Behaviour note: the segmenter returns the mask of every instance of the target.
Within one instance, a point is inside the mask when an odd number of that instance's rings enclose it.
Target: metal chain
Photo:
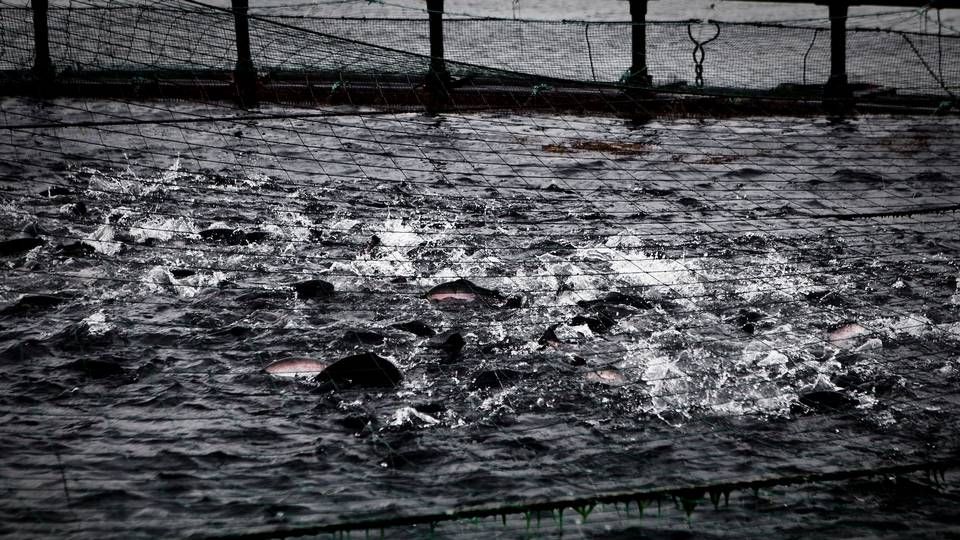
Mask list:
[[[695,45],[693,56],[695,67],[695,82],[698,87],[703,87],[703,62],[705,58],[705,51],[704,46],[718,38],[720,33],[720,26],[715,22],[707,22],[715,27],[716,31],[714,36],[702,42],[697,40],[693,35],[692,28],[693,22],[687,24],[688,36]]]

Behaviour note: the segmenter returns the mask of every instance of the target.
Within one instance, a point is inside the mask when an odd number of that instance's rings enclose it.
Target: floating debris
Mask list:
[[[562,154],[577,151],[600,152],[623,156],[636,156],[649,153],[653,149],[649,143],[645,142],[619,141],[581,140],[576,140],[568,145],[558,144],[548,144],[543,146],[542,150],[549,153],[555,153]]]

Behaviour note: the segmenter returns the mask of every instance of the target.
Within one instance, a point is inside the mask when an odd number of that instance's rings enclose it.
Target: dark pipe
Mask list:
[[[645,19],[647,12],[647,0],[630,0],[630,9],[632,25],[632,64],[630,70],[630,74],[627,81],[629,85],[650,86],[653,78],[649,75],[646,60],[646,34]]]
[[[851,97],[846,72],[846,22],[848,11],[848,4],[844,2],[831,2],[829,6],[829,14],[831,25],[831,73],[824,90],[824,97],[828,99],[842,99]]]
[[[53,74],[53,67],[50,59],[49,46],[48,17],[48,0],[33,0],[32,5],[34,29],[35,47],[35,60],[33,68],[34,74],[38,79],[45,80],[49,80]]]
[[[444,58],[443,27],[443,22],[444,0],[427,0],[427,6],[429,17],[430,57],[430,74],[435,78],[442,82],[446,82],[449,77],[446,70]]]
[[[248,0],[232,0],[232,9],[234,13],[237,55],[237,61],[234,74],[241,107],[253,107],[257,106],[256,85],[256,74],[252,60],[250,48],[248,13]]]

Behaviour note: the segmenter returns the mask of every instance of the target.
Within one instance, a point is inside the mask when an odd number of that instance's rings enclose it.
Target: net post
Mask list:
[[[831,69],[830,76],[824,88],[824,102],[834,107],[843,105],[843,102],[851,99],[852,95],[849,88],[846,70],[846,25],[849,3],[845,1],[831,1],[828,6],[829,10],[831,43]]]
[[[33,76],[44,91],[50,90],[47,83],[51,82],[54,74],[53,66],[50,58],[49,45],[48,16],[48,0],[31,0],[33,18],[35,55],[33,69]]]
[[[248,0],[231,0],[234,17],[236,38],[237,60],[234,72],[234,79],[237,90],[237,96],[242,107],[253,107],[257,106],[256,83],[256,73],[252,60],[250,46],[248,12],[249,4]]]
[[[646,59],[646,19],[648,0],[630,0],[629,4],[631,16],[632,40],[632,61],[629,75],[626,82],[632,86],[652,86],[652,78],[649,74]]]
[[[444,0],[427,0],[427,7],[429,19],[430,59],[430,65],[427,77],[427,89],[438,97],[446,96],[450,76],[446,69],[444,57],[443,28],[443,22]]]

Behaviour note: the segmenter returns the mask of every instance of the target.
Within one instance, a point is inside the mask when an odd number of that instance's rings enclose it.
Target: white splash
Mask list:
[[[572,325],[560,324],[554,329],[554,333],[559,340],[571,342],[574,341],[581,341],[593,338],[594,334],[587,324],[579,325]]]
[[[422,243],[423,239],[413,227],[403,219],[387,219],[382,224],[382,231],[378,232],[377,235],[385,247],[411,247],[416,246]]]
[[[615,239],[620,237],[615,237],[607,241],[607,246],[588,250],[591,255],[608,262],[613,275],[607,278],[614,280],[614,284],[622,286],[643,286],[666,292],[673,292],[683,298],[704,298],[706,291],[698,276],[702,271],[694,260],[687,261],[683,259],[662,259],[648,256],[640,251],[623,251],[610,246],[621,245]]]
[[[311,237],[311,230],[315,225],[313,220],[308,216],[299,212],[291,211],[278,211],[276,214],[276,220],[279,227],[279,231],[271,228],[264,228],[275,235],[280,231],[279,236],[285,236],[296,241],[308,241]]]
[[[439,420],[431,416],[421,412],[412,407],[406,406],[399,409],[394,413],[389,423],[392,426],[412,426],[416,427],[431,426],[439,423]]]
[[[174,277],[168,268],[161,266],[154,266],[145,275],[141,281],[151,293],[163,293],[172,292],[182,298],[191,298],[197,295],[203,288],[216,286],[226,279],[224,272],[216,271],[210,274],[197,273],[180,280]]]
[[[106,320],[106,314],[101,310],[83,319],[82,322],[85,326],[89,334],[95,336],[105,335],[114,329],[116,326]]]
[[[96,251],[105,255],[115,255],[122,249],[122,243],[114,240],[115,236],[115,229],[113,225],[108,224],[104,224],[82,240],[87,244],[94,248]]]
[[[184,217],[168,218],[163,218],[159,216],[151,216],[141,221],[138,225],[130,228],[129,232],[131,236],[136,242],[141,243],[145,242],[149,239],[153,239],[161,241],[168,241],[176,236],[181,235],[186,237],[195,238],[199,231],[192,220]]]

